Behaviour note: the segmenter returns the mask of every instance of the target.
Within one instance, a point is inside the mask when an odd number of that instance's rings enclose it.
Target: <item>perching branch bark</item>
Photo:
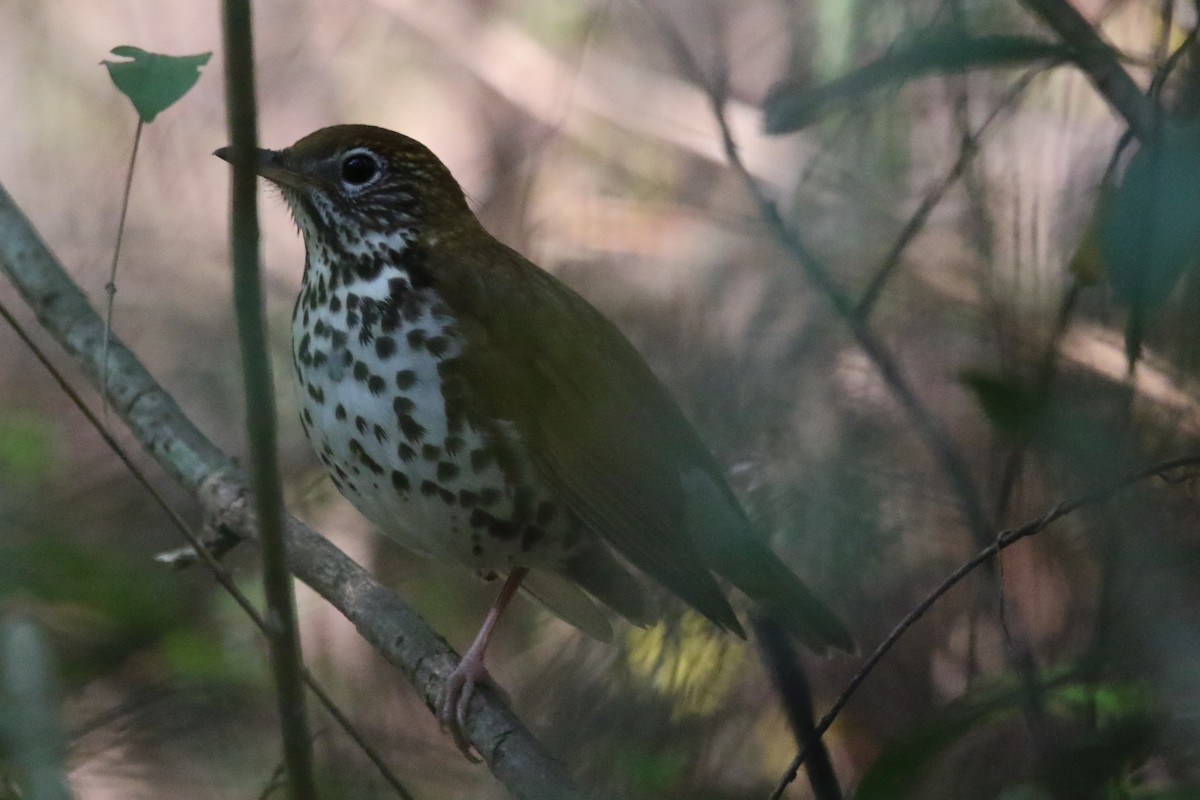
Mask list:
[[[290,571],[342,612],[376,650],[406,676],[431,709],[459,656],[410,607],[322,536],[288,515],[284,520]],[[172,477],[197,498],[210,518],[240,537],[256,540],[257,528],[246,479],[239,469],[189,421],[169,394],[162,389],[133,354],[114,335],[109,344],[108,401],[142,445]],[[97,391],[101,391],[104,323],[4,189],[0,185],[0,267],[36,315],[40,324],[74,359]],[[582,797],[562,768],[495,693],[482,686],[472,701],[466,734],[498,780],[520,800]]]

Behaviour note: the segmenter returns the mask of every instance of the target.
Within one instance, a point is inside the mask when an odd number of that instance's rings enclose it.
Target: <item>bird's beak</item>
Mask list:
[[[256,152],[253,168],[256,174],[282,187],[295,188],[300,188],[307,182],[302,174],[286,165],[282,152],[259,148]],[[230,163],[234,163],[233,149],[230,145],[218,149],[212,154]]]

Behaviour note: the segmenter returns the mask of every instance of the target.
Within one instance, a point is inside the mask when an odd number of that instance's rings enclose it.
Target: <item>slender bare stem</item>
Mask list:
[[[103,385],[101,390],[103,419],[107,424],[108,414],[108,354],[111,337],[116,289],[116,274],[122,245],[135,165],[145,121],[139,116],[126,176],[113,256],[108,280],[105,286],[106,298],[105,333],[102,358],[103,370]]]
[[[864,292],[855,310],[856,315],[865,320],[869,316],[881,294],[886,283],[901,262],[904,252],[924,227],[934,209],[938,206],[945,195],[960,179],[978,152],[980,141],[988,129],[1025,91],[1034,78],[1044,70],[1040,67],[1028,71],[1016,82],[973,132],[965,130],[958,157],[942,179],[924,197],[918,207],[909,218]]]

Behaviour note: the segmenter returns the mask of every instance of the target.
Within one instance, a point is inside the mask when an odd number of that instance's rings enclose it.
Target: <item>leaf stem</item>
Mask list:
[[[105,291],[107,296],[104,338],[102,352],[102,374],[101,378],[102,418],[107,427],[109,410],[108,393],[109,356],[116,287],[116,274],[122,245],[135,165],[144,124],[143,119],[139,116],[135,132],[132,150],[127,171],[113,257],[108,280],[105,286]]]

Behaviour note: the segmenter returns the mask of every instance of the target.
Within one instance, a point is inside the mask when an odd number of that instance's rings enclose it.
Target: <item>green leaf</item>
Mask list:
[[[909,46],[895,50],[839,79],[815,88],[786,85],[773,89],[764,106],[764,128],[768,134],[784,134],[802,129],[833,109],[844,106],[868,93],[886,85],[899,84],[928,73],[948,73],[985,68],[1021,66],[1040,61],[1055,63],[1071,58],[1072,50],[1063,44],[1030,37],[1011,35],[971,36],[939,32],[920,39]]]
[[[159,644],[159,651],[170,670],[172,680],[191,683],[212,685],[216,684],[256,686],[261,684],[264,677],[261,660],[245,658],[245,649],[233,646],[217,632],[190,626],[181,623],[165,632]]]
[[[0,479],[30,486],[35,485],[51,477],[56,466],[54,449],[56,430],[50,421],[32,413],[8,410],[0,420]]]
[[[110,52],[114,55],[131,59],[127,61],[103,61],[116,87],[130,99],[143,122],[151,123],[157,115],[172,105],[191,89],[199,79],[201,67],[209,61],[211,52],[185,56],[171,56],[148,52],[134,46],[117,46]]]
[[[71,681],[101,674],[136,650],[154,642],[179,623],[187,594],[175,576],[148,569],[136,554],[125,555],[114,549],[85,544],[59,530],[27,539],[0,537],[0,595],[10,593],[45,611],[42,617],[57,627],[74,631],[71,649],[60,653],[64,675]]]
[[[1181,126],[1166,122],[1158,137],[1143,144],[1130,160],[1120,185],[1109,200],[1099,205],[1099,248],[1113,291],[1130,309],[1126,349],[1131,360],[1136,360],[1148,318],[1167,301],[1186,269],[1195,264],[1200,253],[1200,127],[1193,125]]]
[[[1102,719],[1120,717],[1133,717],[1153,712],[1161,713],[1154,705],[1153,695],[1145,685],[1130,681],[1126,682],[1114,681],[1100,685],[1080,684],[1063,686],[1055,694],[1055,698],[1078,711],[1085,711]]]
[[[978,371],[963,372],[962,381],[972,392],[988,418],[999,432],[1015,438],[1024,438],[1031,434],[1044,415],[1045,399],[1031,388],[1010,377],[997,377]]]
[[[614,752],[615,765],[618,771],[625,776],[637,787],[652,795],[668,794],[686,775],[689,761],[685,754],[675,749],[669,748],[663,750],[649,751],[641,748],[621,747]]]

